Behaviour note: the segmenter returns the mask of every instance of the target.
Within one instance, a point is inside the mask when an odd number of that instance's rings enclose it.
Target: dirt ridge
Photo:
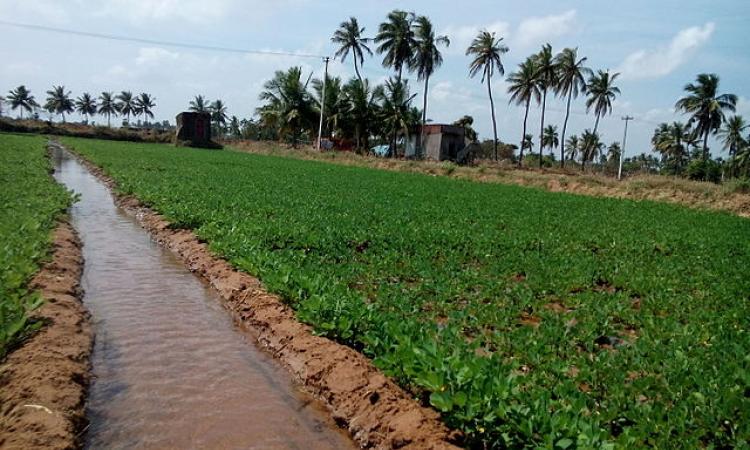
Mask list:
[[[258,279],[232,268],[228,262],[212,254],[205,243],[201,243],[191,231],[170,229],[168,222],[162,216],[146,207],[136,198],[117,194],[115,182],[98,167],[71,150],[74,155],[93,174],[109,187],[119,206],[136,217],[140,224],[158,242],[172,251],[187,267],[217,290],[235,319],[256,335],[259,344],[282,364],[306,390],[321,401],[341,427],[347,429],[354,440],[363,448],[393,449],[397,448],[420,449],[442,449],[457,448],[454,444],[459,437],[458,432],[450,430],[444,425],[436,411],[420,405],[403,390],[376,368],[369,359],[355,350],[326,338],[313,335],[312,328],[297,321],[293,311],[278,297],[267,292]]]
[[[52,257],[32,280],[29,288],[40,291],[45,303],[31,316],[46,323],[40,330],[9,355],[0,367],[0,447],[4,449],[28,449],[32,448],[69,449],[80,447],[82,431],[86,428],[85,409],[86,394],[90,379],[90,358],[93,342],[93,335],[89,321],[89,314],[81,302],[82,294],[80,283],[83,267],[80,238],[69,223],[62,221],[54,231]]]

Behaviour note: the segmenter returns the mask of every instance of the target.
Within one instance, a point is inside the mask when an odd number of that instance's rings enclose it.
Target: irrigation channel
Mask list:
[[[94,377],[89,393],[87,415],[89,422],[85,442],[86,448],[260,448],[301,449],[354,448],[352,441],[339,431],[323,409],[294,386],[289,375],[255,345],[252,336],[235,325],[215,292],[190,273],[172,254],[155,243],[131,216],[117,207],[108,189],[67,152],[55,146],[53,152],[56,179],[80,195],[80,199],[71,209],[72,222],[82,238],[85,264],[82,282],[85,305],[91,313],[96,337],[92,363]]]

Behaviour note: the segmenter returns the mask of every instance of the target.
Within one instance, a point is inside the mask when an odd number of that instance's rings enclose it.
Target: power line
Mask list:
[[[302,58],[324,58],[326,56],[301,53],[296,53],[280,51],[252,50],[209,45],[193,44],[134,37],[97,33],[38,25],[12,22],[0,20],[0,26],[5,26],[37,31],[41,31],[95,38],[114,41],[128,42],[184,48],[232,53],[273,56],[297,57]]]
[[[31,24],[0,20],[0,26],[12,27],[30,30],[48,32],[123,42],[127,42],[183,48],[241,54],[289,57],[325,59],[330,57],[320,55],[280,51],[260,50],[253,50],[218,46],[195,44],[125,36],[90,32]],[[384,70],[371,67],[362,67],[363,71],[377,74],[381,76],[389,76],[392,74]],[[483,97],[473,93],[463,92],[456,95],[478,100],[487,100]],[[561,113],[566,111],[548,105],[546,110]],[[571,115],[588,116],[587,112],[571,110]],[[646,120],[641,119],[637,121],[654,125],[660,124]],[[519,105],[509,104],[505,107],[521,108]],[[340,61],[333,59],[334,61],[343,65]]]

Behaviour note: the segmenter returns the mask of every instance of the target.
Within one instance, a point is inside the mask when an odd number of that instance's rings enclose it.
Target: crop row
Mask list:
[[[38,271],[40,262],[47,256],[51,243],[51,232],[58,217],[71,203],[71,195],[53,180],[50,174],[50,163],[45,154],[45,142],[43,138],[4,134],[0,134],[0,359],[4,356],[11,346],[43,324],[29,319],[29,312],[41,305],[42,300],[38,294],[28,289],[28,284],[34,274]]]
[[[66,143],[106,170],[124,192],[133,194],[165,215],[177,227],[191,228],[236,267],[258,276],[269,289],[283,296],[315,330],[359,349],[419,399],[440,410],[446,423],[465,432],[467,447],[537,447],[558,448],[743,446],[750,436],[750,340],[748,328],[750,296],[750,220],[663,204],[556,194],[538,190],[239,153],[176,149],[167,146],[66,139]]]

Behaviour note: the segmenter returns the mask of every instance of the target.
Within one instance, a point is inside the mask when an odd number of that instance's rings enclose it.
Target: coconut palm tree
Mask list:
[[[543,130],[542,148],[549,148],[551,152],[559,146],[560,142],[557,126],[549,125]]]
[[[565,156],[568,160],[573,161],[577,158],[579,149],[579,140],[577,135],[570,136],[565,144]]]
[[[731,161],[731,165],[732,171],[735,175],[739,176],[750,177],[750,146],[746,146],[738,151],[737,155]],[[748,136],[747,141],[750,141],[750,136]]]
[[[607,148],[607,154],[606,158],[608,162],[615,162],[619,161],[620,155],[622,150],[621,146],[619,142],[614,142]]]
[[[20,118],[23,119],[23,114],[24,110],[30,113],[32,112],[34,108],[39,106],[31,92],[23,85],[22,85],[10,91],[7,97],[7,100],[10,106],[11,110],[15,111],[16,109],[20,109]]]
[[[355,17],[350,17],[350,19],[341,23],[339,28],[334,34],[331,41],[339,47],[333,57],[340,58],[341,62],[344,63],[347,57],[351,52],[354,63],[355,73],[361,84],[363,80],[359,70],[359,65],[363,65],[364,61],[364,54],[366,53],[371,56],[373,53],[367,44],[372,40],[361,36],[365,31],[365,27],[360,27]]]
[[[0,116],[1,118],[5,111],[4,110],[5,101],[3,97],[0,97]]]
[[[529,154],[531,154],[533,150],[534,145],[533,140],[533,135],[531,134],[526,134],[524,137],[523,142],[522,140],[521,150],[526,149],[528,149]]]
[[[211,119],[214,123],[215,127],[220,132],[225,128],[228,118],[227,111],[227,107],[222,100],[218,99],[209,105],[209,110],[211,115]]]
[[[739,149],[745,144],[746,144],[742,135],[750,126],[747,124],[742,116],[734,115],[727,119],[723,128],[718,131],[718,135],[722,139],[725,149],[729,150],[730,157],[734,157]]]
[[[95,99],[88,93],[84,93],[76,99],[75,104],[75,108],[77,112],[84,116],[84,123],[88,124],[89,118],[97,112],[97,107]]]
[[[558,82],[555,87],[555,92],[557,96],[567,97],[566,106],[566,113],[561,135],[561,167],[563,167],[565,162],[566,133],[569,118],[572,99],[578,97],[581,93],[585,93],[586,85],[586,77],[592,74],[591,69],[585,66],[587,59],[586,57],[578,58],[577,48],[565,48],[555,58],[555,63],[558,69]]]
[[[586,129],[582,135],[579,146],[581,153],[582,166],[580,170],[584,171],[587,162],[592,162],[600,155],[604,145],[600,140],[598,135],[590,130]]]
[[[296,148],[303,130],[312,126],[317,116],[313,106],[313,101],[302,80],[302,69],[298,67],[293,67],[285,71],[276,71],[275,76],[264,84],[264,91],[259,95],[259,99],[266,103],[256,110],[261,119],[262,125],[279,131],[279,136],[287,136],[291,138],[292,146]]]
[[[537,74],[536,79],[539,89],[542,93],[541,116],[539,142],[543,142],[544,139],[546,103],[547,94],[549,89],[554,89],[557,84],[557,73],[558,69],[552,51],[551,44],[545,44],[539,53],[534,56],[536,63]],[[542,155],[544,145],[540,145],[539,162],[539,167],[542,168]]]
[[[416,42],[412,25],[415,18],[414,14],[399,10],[394,10],[388,14],[386,22],[380,24],[378,33],[374,40],[378,46],[376,50],[380,54],[384,54],[384,58],[382,63],[384,67],[394,69],[397,75],[396,80],[401,81],[404,66],[408,66],[413,57]]]
[[[494,101],[492,96],[491,79],[496,72],[502,76],[504,72],[501,56],[509,51],[508,47],[502,44],[503,37],[496,38],[495,33],[482,29],[466,51],[466,56],[472,56],[473,58],[469,66],[469,74],[473,78],[480,73],[483,75],[481,81],[487,83],[488,96],[490,101],[493,126],[494,142],[494,159],[498,160],[498,146],[497,127],[495,114]]]
[[[75,109],[74,101],[70,99],[71,91],[66,91],[64,86],[53,86],[53,89],[46,92],[48,96],[46,100],[45,107],[46,110],[61,115],[62,121],[65,124],[65,113],[72,113]]]
[[[612,113],[612,103],[616,97],[620,93],[620,89],[614,85],[614,81],[618,78],[619,73],[610,74],[609,71],[598,70],[596,74],[592,73],[589,78],[586,87],[588,98],[586,102],[587,113],[593,108],[596,118],[593,134],[597,134],[599,123],[601,116]]]
[[[378,114],[378,108],[376,95],[370,87],[368,80],[359,81],[352,78],[342,89],[345,105],[345,113],[353,127],[356,145],[356,149],[369,148],[369,138],[373,129],[372,124]]]
[[[410,94],[408,80],[399,80],[396,78],[392,78],[386,81],[385,85],[377,89],[376,95],[380,104],[378,114],[378,118],[382,125],[385,134],[391,136],[391,144],[390,155],[395,157],[397,154],[396,142],[399,131],[408,139],[409,130],[419,123],[419,115],[414,119],[411,103],[417,94]]]
[[[229,133],[233,138],[238,139],[242,138],[242,133],[240,120],[235,116],[231,116],[229,123]]]
[[[465,136],[469,141],[473,143],[478,141],[478,137],[477,133],[472,126],[474,122],[474,118],[468,115],[464,115],[459,119],[451,125],[456,126],[463,128],[465,132]]]
[[[673,161],[676,173],[680,173],[689,156],[688,147],[694,133],[684,124],[680,122],[675,122],[672,124],[662,123],[655,131],[652,140],[652,144],[655,150],[662,155],[663,161]]]
[[[533,57],[529,57],[521,64],[516,72],[510,74],[507,80],[509,84],[508,91],[510,95],[509,103],[515,102],[516,104],[525,106],[525,112],[523,126],[520,155],[518,163],[520,168],[523,158],[523,141],[527,133],[527,122],[530,104],[532,99],[539,103],[541,97],[541,93],[536,79],[538,72],[536,66],[536,62]]]
[[[134,109],[134,114],[137,116],[143,115],[146,120],[149,118],[153,119],[154,117],[152,110],[156,106],[155,99],[150,94],[144,93],[140,93],[134,101],[135,108]]]
[[[190,101],[189,106],[189,111],[200,113],[210,113],[210,105],[208,101],[201,95],[197,95],[194,99]]]
[[[99,98],[99,104],[98,113],[107,116],[107,121],[108,127],[111,127],[111,116],[114,115],[116,116],[119,112],[115,98],[113,93],[104,91],[106,92],[102,92]]]
[[[132,92],[128,91],[123,91],[116,96],[117,102],[116,106],[121,115],[125,115],[125,124],[129,124],[130,115],[136,113],[137,107]]]
[[[443,58],[438,48],[439,45],[449,46],[450,42],[449,37],[442,35],[436,37],[434,28],[430,20],[424,16],[418,16],[414,23],[414,31],[416,42],[414,58],[410,63],[410,68],[417,73],[418,79],[424,81],[423,103],[422,114],[422,131],[418,148],[419,152],[418,157],[421,156],[424,139],[424,128],[426,124],[427,116],[427,101],[429,89],[429,80],[435,70],[441,66],[443,62]]]
[[[703,157],[704,163],[708,158],[708,138],[710,134],[715,134],[721,126],[724,120],[725,111],[735,112],[737,96],[733,94],[718,94],[719,78],[716,74],[701,74],[697,76],[696,82],[686,85],[684,90],[689,94],[677,101],[675,108],[691,116],[687,124],[693,126],[697,135],[703,137]]]

